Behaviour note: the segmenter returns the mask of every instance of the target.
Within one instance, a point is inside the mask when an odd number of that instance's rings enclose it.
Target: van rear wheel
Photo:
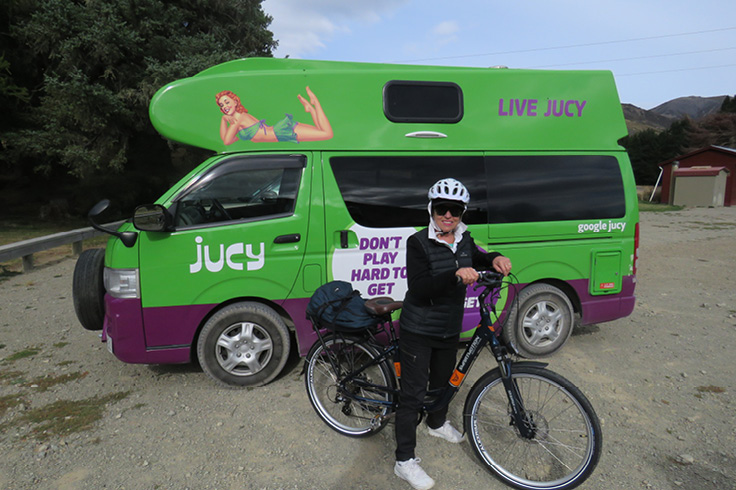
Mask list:
[[[573,328],[574,316],[573,307],[567,296],[559,289],[551,285],[541,283],[532,285],[522,290],[517,301],[515,300],[506,326],[502,331],[502,339],[514,346],[521,355],[528,358],[541,357],[552,355],[562,347],[569,337]]]
[[[74,309],[78,319],[85,329],[93,331],[102,330],[103,326],[105,310],[104,301],[105,290],[103,280],[105,249],[101,248],[87,249],[81,253],[75,265],[72,288]]]
[[[230,305],[217,312],[206,323],[200,335],[197,346],[197,356],[204,371],[217,382],[228,387],[243,387],[266,384],[273,380],[282,370],[289,356],[290,348],[290,338],[288,329],[280,317],[274,310],[258,303],[244,302]]]

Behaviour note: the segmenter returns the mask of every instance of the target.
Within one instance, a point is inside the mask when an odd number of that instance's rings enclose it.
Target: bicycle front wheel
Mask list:
[[[495,476],[508,485],[521,489],[561,490],[574,488],[586,480],[597,465],[602,449],[602,438],[599,420],[587,398],[570,381],[551,371],[535,366],[516,365],[512,369],[512,380],[518,388],[526,415],[526,422],[532,429],[532,437],[523,437],[513,422],[509,401],[498,369],[488,372],[475,383],[466,401],[464,412],[464,426],[475,454]]]
[[[312,348],[306,359],[305,382],[307,393],[311,404],[322,420],[330,427],[341,434],[352,437],[361,437],[378,433],[388,422],[387,416],[393,411],[394,394],[390,391],[395,387],[393,374],[384,362],[371,366],[353,377],[357,382],[348,381],[343,384],[344,389],[340,389],[340,384],[346,376],[380,356],[374,347],[353,339],[332,335],[325,337],[324,343],[317,342]],[[377,387],[366,387],[367,383]]]

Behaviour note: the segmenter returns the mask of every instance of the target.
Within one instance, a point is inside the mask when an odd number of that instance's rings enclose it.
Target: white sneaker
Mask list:
[[[447,419],[442,426],[436,429],[433,429],[428,427],[428,431],[430,435],[444,439],[452,443],[458,443],[463,442],[464,436],[452,426]]]
[[[435,482],[432,478],[428,476],[424,470],[419,466],[420,458],[413,458],[406,461],[397,461],[394,468],[395,474],[409,483],[414,489],[421,490],[427,490],[433,487]]]

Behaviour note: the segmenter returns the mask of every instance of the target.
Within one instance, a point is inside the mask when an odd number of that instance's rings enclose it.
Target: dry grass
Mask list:
[[[101,396],[97,396],[81,400],[62,400],[28,411],[6,426],[18,426],[29,423],[33,425],[31,429],[31,435],[37,440],[46,440],[56,437],[63,437],[73,433],[89,430],[102,418],[107,405],[122,400],[128,396],[129,392],[125,391]]]
[[[676,206],[672,205],[639,201],[639,212],[664,212],[679,211],[683,209],[683,206]]]
[[[15,394],[13,395],[8,395],[0,397],[0,417],[4,416],[8,409],[27,402],[26,401],[21,394]]]
[[[699,386],[695,389],[701,393],[723,393],[726,391],[725,388],[717,386],[711,385],[707,385],[709,386]]]
[[[3,360],[3,362],[14,362],[25,358],[32,357],[36,355],[41,352],[41,347],[28,347],[24,349],[16,352],[12,354]]]
[[[74,372],[72,373],[64,374],[59,376],[47,375],[39,377],[21,384],[21,386],[33,388],[40,392],[46,391],[50,388],[57,385],[85,378],[90,373],[86,372]]]

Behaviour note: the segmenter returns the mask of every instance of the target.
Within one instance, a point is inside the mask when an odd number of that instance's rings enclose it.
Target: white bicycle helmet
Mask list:
[[[455,179],[450,178],[440,180],[430,187],[428,194],[429,201],[440,200],[446,200],[459,201],[466,205],[469,203],[470,197],[469,192],[463,184]]]

